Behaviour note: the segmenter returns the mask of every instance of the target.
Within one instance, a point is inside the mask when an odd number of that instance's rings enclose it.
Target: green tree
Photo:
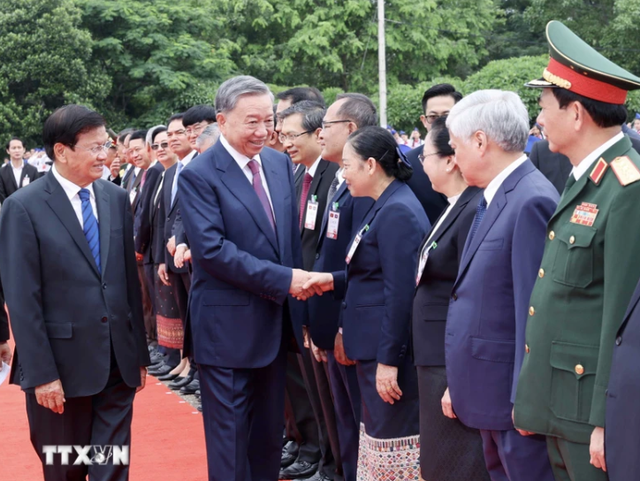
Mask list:
[[[99,104],[110,85],[108,76],[90,72],[89,66],[92,42],[88,32],[80,28],[80,11],[71,0],[3,0],[0,4],[0,131],[4,136],[17,135],[25,139],[29,145],[41,145],[42,123],[55,108],[67,103],[81,103],[93,106]]]

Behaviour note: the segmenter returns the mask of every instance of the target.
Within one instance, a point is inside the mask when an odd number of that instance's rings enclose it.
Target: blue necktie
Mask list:
[[[79,191],[79,196],[82,203],[83,229],[84,233],[97,266],[99,272],[101,272],[100,243],[99,234],[99,226],[90,201],[90,191],[84,188]]]
[[[477,231],[486,212],[487,206],[486,200],[483,195],[479,203],[476,210],[476,214],[474,218],[472,226],[468,237],[467,246],[470,246],[473,239]]]
[[[173,206],[177,192],[178,186],[178,178],[182,169],[184,166],[181,161],[178,161],[177,165],[177,169],[171,193],[171,206]]]

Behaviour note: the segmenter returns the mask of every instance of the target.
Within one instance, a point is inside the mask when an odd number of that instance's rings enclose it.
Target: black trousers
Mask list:
[[[26,393],[26,406],[32,444],[43,463],[44,481],[85,481],[88,473],[90,481],[127,481],[129,477],[129,466],[124,464],[115,465],[110,461],[103,465],[72,465],[77,457],[75,451],[69,455],[69,465],[61,465],[61,454],[54,454],[52,466],[45,464],[47,458],[43,452],[43,446],[75,445],[80,446],[96,445],[101,446],[128,446],[130,454],[131,434],[131,426],[135,389],[126,385],[122,378],[112,350],[111,355],[111,370],[106,387],[99,393],[90,397],[67,398],[61,415],[39,405],[34,394]]]

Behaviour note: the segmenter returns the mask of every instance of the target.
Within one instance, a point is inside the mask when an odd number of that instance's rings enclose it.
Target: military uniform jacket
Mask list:
[[[614,340],[640,274],[640,219],[637,214],[640,195],[640,155],[633,149],[629,138],[625,136],[606,151],[575,184],[564,193],[557,208],[548,225],[544,255],[531,298],[525,340],[525,355],[517,391],[515,407],[515,424],[518,428],[586,444],[595,426],[605,427],[605,392],[608,385]]]

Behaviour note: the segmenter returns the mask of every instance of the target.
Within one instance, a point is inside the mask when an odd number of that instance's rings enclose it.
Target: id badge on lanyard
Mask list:
[[[318,211],[318,203],[316,195],[312,195],[310,200],[308,201],[307,206],[305,218],[304,228],[310,230],[315,230],[316,222]]]
[[[365,232],[369,231],[369,225],[367,224],[358,233],[355,237],[352,243],[349,251],[345,260],[347,265],[349,265],[352,258],[355,253],[358,246]]]
[[[330,239],[337,240],[338,238],[338,232],[340,215],[339,210],[339,204],[340,203],[336,202],[331,205],[330,211],[328,215],[327,232],[326,237]]]

